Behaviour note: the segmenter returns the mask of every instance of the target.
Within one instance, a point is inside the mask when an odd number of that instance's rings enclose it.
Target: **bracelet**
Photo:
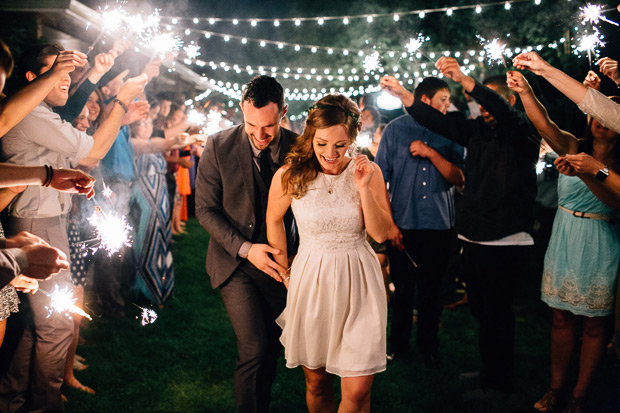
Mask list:
[[[128,111],[128,106],[126,105],[117,98],[115,98],[114,97],[113,102],[117,103],[121,106],[125,113],[129,112]]]
[[[46,176],[45,181],[44,181],[42,186],[47,187],[51,184],[53,177],[54,172],[52,167],[48,165],[45,165],[46,172]]]
[[[290,279],[290,275],[287,276],[281,280],[284,282],[286,282]]]

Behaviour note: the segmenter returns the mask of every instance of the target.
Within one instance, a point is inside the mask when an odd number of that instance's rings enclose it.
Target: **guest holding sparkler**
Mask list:
[[[3,137],[2,159],[10,163],[40,166],[46,163],[56,168],[75,166],[78,162],[91,165],[105,156],[118,132],[126,107],[142,90],[146,81],[146,76],[129,81],[120,91],[110,115],[92,137],[75,129],[69,123],[63,123],[58,115],[52,112],[51,108],[64,105],[68,97],[70,79],[68,74],[60,78],[39,106]],[[47,318],[49,299],[41,294],[25,296],[22,304],[33,310],[28,316],[22,337],[11,337],[19,341],[7,372],[0,383],[0,410],[27,408],[33,410],[62,411],[61,389],[65,360],[73,332],[73,324],[70,319],[63,315]],[[23,230],[28,230],[69,254],[66,217],[71,205],[70,196],[43,188],[29,187],[10,205],[7,233],[15,234]],[[44,45],[29,49],[20,57],[19,74],[31,82],[51,69],[63,48],[57,45]],[[54,284],[69,286],[69,271],[64,271],[53,281],[42,281],[41,286]],[[2,358],[6,360],[12,356],[3,353]]]
[[[279,271],[280,278],[289,289],[286,307],[277,322],[284,328],[280,339],[285,348],[285,356],[289,369],[302,365],[306,380],[306,401],[310,412],[337,411],[333,392],[334,376],[340,376],[342,398],[338,412],[370,412],[370,397],[374,374],[385,370],[387,308],[380,264],[370,246],[365,240],[366,233],[379,242],[386,241],[390,233],[395,231],[381,170],[364,155],[358,155],[354,161],[347,154],[348,147],[354,143],[361,126],[359,109],[353,101],[342,95],[328,95],[310,107],[304,131],[293,146],[284,166],[275,173],[270,192],[267,213],[267,232],[270,245],[275,249],[274,257],[282,269],[288,266],[286,237],[283,222],[286,211],[291,207],[300,231],[300,248],[289,270]]]
[[[506,85],[504,77],[489,78],[482,85],[462,72],[456,59],[442,56],[436,63],[436,67],[447,77],[457,82],[479,103],[482,116],[470,121],[461,112],[449,112],[445,115],[412,95],[401,86],[397,80],[389,76],[382,78],[381,86],[400,99],[417,122],[435,132],[467,148],[467,159],[465,165],[465,192],[456,214],[455,225],[460,238],[464,241],[462,259],[471,310],[480,324],[479,349],[482,362],[482,371],[462,374],[462,378],[480,378],[483,386],[468,394],[465,398],[488,399],[500,397],[512,391],[514,370],[514,315],[512,309],[513,292],[529,250],[527,246],[533,245],[532,231],[536,181],[535,166],[538,158],[540,137],[524,114],[514,109],[516,97]]]
[[[209,137],[199,164],[196,183],[196,216],[211,237],[207,253],[206,268],[214,288],[219,288],[237,339],[238,355],[234,378],[235,384],[235,398],[238,412],[267,412],[269,408],[271,387],[276,375],[276,362],[282,350],[278,341],[281,331],[275,321],[286,305],[286,291],[279,274],[285,273],[288,263],[276,263],[269,254],[281,253],[278,249],[270,247],[267,242],[265,215],[269,190],[274,170],[282,164],[297,135],[279,126],[287,110],[282,86],[273,78],[268,76],[257,76],[250,81],[244,90],[241,101],[244,123]],[[289,242],[287,250],[292,255],[295,237],[292,214],[289,210],[284,219]]]
[[[620,260],[620,229],[612,222],[620,206],[620,195],[609,189],[606,183],[610,171],[620,172],[620,146],[618,140],[620,134],[603,126],[597,119],[590,119],[586,136],[581,141],[571,134],[560,129],[549,117],[546,110],[535,96],[529,84],[520,72],[512,71],[508,77],[508,86],[519,94],[528,116],[543,137],[560,156],[556,162],[561,173],[558,184],[559,205],[554,222],[551,239],[546,253],[540,298],[553,309],[553,320],[551,337],[551,382],[549,390],[533,407],[540,412],[551,412],[561,403],[566,383],[566,374],[574,345],[576,324],[582,322],[582,337],[579,376],[568,403],[567,412],[585,412],[587,392],[606,347],[605,317],[612,314]],[[522,58],[515,59],[517,67],[532,67],[530,59],[521,65]],[[615,97],[608,100],[620,103],[620,98]],[[535,63],[534,71],[540,73]]]

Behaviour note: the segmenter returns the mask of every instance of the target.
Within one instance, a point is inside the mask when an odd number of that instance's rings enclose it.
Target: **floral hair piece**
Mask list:
[[[308,112],[309,112],[316,109],[336,109],[341,111],[347,115],[348,116],[352,118],[358,128],[360,125],[360,117],[359,115],[352,112],[348,111],[341,107],[336,105],[326,104],[314,104],[308,108]]]

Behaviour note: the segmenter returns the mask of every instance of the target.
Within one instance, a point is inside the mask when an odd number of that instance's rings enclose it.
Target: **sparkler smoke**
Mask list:
[[[69,313],[75,314],[91,320],[93,318],[81,308],[75,305],[77,299],[73,294],[73,290],[69,286],[61,288],[59,285],[55,285],[53,290],[51,293],[41,289],[37,290],[50,298],[50,305],[45,307],[48,311],[48,318],[56,313],[69,315]]]
[[[484,38],[480,36],[477,36],[481,43],[485,51],[488,60],[488,64],[491,65],[496,62],[502,64],[507,70],[508,68],[504,56],[504,50],[506,46],[500,42],[498,38],[489,41]]]
[[[372,54],[365,56],[363,63],[364,70],[368,73],[377,71],[381,66],[379,53],[375,50]]]
[[[590,23],[594,26],[598,25],[600,19],[606,22],[616,26],[620,26],[617,22],[612,21],[606,18],[603,14],[602,6],[598,5],[594,5],[590,3],[587,3],[586,6],[579,7],[581,12],[580,16],[582,20],[582,24]]]
[[[370,145],[373,141],[373,137],[370,132],[366,131],[362,131],[364,132],[360,132],[356,138],[356,149],[369,147]]]

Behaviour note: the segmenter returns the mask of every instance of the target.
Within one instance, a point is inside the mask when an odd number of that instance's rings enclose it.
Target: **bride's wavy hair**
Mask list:
[[[285,163],[291,166],[284,173],[282,177],[282,186],[285,193],[289,192],[297,199],[303,197],[307,190],[308,184],[316,178],[321,168],[313,149],[313,141],[316,130],[328,128],[337,125],[345,125],[351,143],[354,143],[361,125],[360,116],[360,111],[356,103],[346,96],[338,94],[333,94],[323,97],[308,109],[308,115],[303,133],[299,136],[286,157]]]

